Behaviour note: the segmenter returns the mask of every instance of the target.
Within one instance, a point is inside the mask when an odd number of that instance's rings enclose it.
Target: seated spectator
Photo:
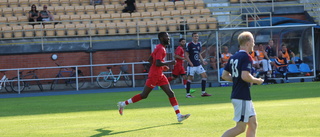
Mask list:
[[[229,59],[232,55],[232,54],[228,52],[228,47],[227,46],[223,46],[221,50],[222,50],[222,52],[219,56],[220,60],[220,67],[223,67],[224,68],[227,63]]]
[[[261,72],[266,73],[267,73],[268,77],[271,77],[272,71],[271,65],[270,62],[271,62],[269,58],[268,57],[267,53],[265,51],[262,43],[261,43],[259,44],[258,45],[258,50],[256,51],[257,59],[258,59],[258,63],[262,65],[263,71]],[[258,74],[257,75],[258,77]]]
[[[277,70],[277,71],[281,73],[283,80],[284,82],[285,80],[288,84],[289,80],[288,82],[287,70],[288,62],[287,64],[287,59],[283,57],[283,54],[280,50],[278,53],[278,58],[277,56],[274,62]]]
[[[281,50],[283,54],[282,56],[287,59],[287,63],[295,64],[294,59],[292,60],[290,59],[295,57],[295,55],[291,50],[287,48],[287,44],[283,43],[282,45],[282,49]]]
[[[95,5],[93,6],[98,5],[99,5],[103,4],[103,0],[90,0],[91,5]]]
[[[43,9],[44,10],[40,11],[40,16],[42,19],[42,21],[53,21],[53,19],[54,21],[53,16],[50,11],[47,10],[47,5],[45,5],[44,4]]]
[[[41,19],[39,11],[36,9],[36,5],[34,3],[31,7],[31,11],[30,9],[28,17],[29,22],[35,22],[42,21],[42,19]]]
[[[128,12],[129,13],[136,12],[136,8],[137,10],[135,0],[126,0],[122,5],[126,4],[127,6],[121,11],[124,13]]]
[[[213,70],[217,70],[217,57],[216,46],[213,47],[213,52],[211,53],[209,57],[210,59],[210,63],[211,67]]]
[[[253,68],[252,66],[253,70],[253,73],[251,74],[255,76],[255,74],[258,68],[259,70],[260,66],[260,64],[259,66],[257,55],[255,51],[258,50],[256,45],[255,47],[254,45],[254,51],[248,53],[251,55],[251,56],[253,60]]]

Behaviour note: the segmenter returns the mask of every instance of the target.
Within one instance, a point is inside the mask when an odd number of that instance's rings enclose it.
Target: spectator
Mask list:
[[[53,21],[54,20],[53,16],[50,11],[47,10],[47,5],[45,5],[44,4],[43,9],[44,10],[40,11],[40,16],[42,19],[42,21]]]
[[[271,65],[269,60],[270,60],[266,52],[265,51],[262,43],[258,44],[258,50],[256,52],[258,60],[258,63],[262,65],[263,69],[263,73],[267,73],[269,78],[270,77],[271,77],[272,72]],[[259,72],[257,75],[258,78],[259,74]]]
[[[265,51],[266,51],[269,58],[271,59],[275,59],[276,58],[276,54],[274,45],[274,41],[271,39],[270,39],[267,46]]]
[[[90,3],[95,6],[96,5],[101,5],[103,2],[103,0],[91,0]]]
[[[258,68],[259,70],[260,66],[260,64],[259,66],[257,55],[255,51],[257,50],[257,46],[254,46],[254,51],[249,52],[249,56],[250,54],[253,60],[252,63],[252,73],[251,74],[255,76],[257,71]]]
[[[31,7],[31,11],[30,9],[28,18],[29,22],[33,22],[42,21],[42,19],[41,19],[39,11],[36,9],[36,5],[34,3]]]
[[[222,50],[222,52],[219,57],[220,59],[220,63],[221,63],[220,67],[223,68],[225,67],[225,63],[226,65],[229,59],[232,55],[233,54],[229,53],[228,48],[227,46],[223,46],[221,50]]]
[[[213,47],[213,52],[211,53],[209,57],[210,57],[210,64],[213,70],[217,70],[217,57],[216,46]]]
[[[121,11],[125,13],[128,12],[129,13],[136,12],[136,8],[137,10],[135,0],[126,0],[122,5],[126,4],[127,6]]]
[[[292,60],[290,59],[295,57],[295,55],[291,50],[287,48],[287,44],[283,43],[282,45],[282,49],[281,50],[283,54],[282,57],[286,58],[287,59],[287,63],[295,64],[294,59]]]
[[[280,50],[278,53],[278,57],[276,57],[275,62],[274,60],[277,71],[281,73],[282,75],[283,81],[286,81],[286,83],[290,82],[288,81],[287,70],[288,63],[286,58],[283,57],[283,54]]]

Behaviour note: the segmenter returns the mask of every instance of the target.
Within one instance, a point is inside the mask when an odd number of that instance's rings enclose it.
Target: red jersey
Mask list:
[[[153,58],[153,62],[150,68],[150,70],[148,75],[149,79],[151,77],[157,77],[163,75],[163,68],[161,65],[160,67],[156,66],[156,60],[160,60],[160,61],[164,62],[164,61],[166,54],[165,46],[161,44],[158,44],[154,50],[151,54],[152,58]]]
[[[184,58],[184,51],[182,46],[178,46],[175,51],[175,55],[177,55]],[[176,58],[175,61],[176,59],[176,64],[180,64],[179,65],[183,64],[183,60],[182,59]]]

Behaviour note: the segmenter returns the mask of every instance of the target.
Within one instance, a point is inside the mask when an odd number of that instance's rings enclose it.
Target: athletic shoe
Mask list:
[[[120,115],[123,115],[123,111],[124,107],[122,104],[124,102],[118,102],[118,106],[117,104]]]
[[[206,93],[204,93],[201,95],[202,97],[211,96],[211,94],[209,94],[205,92]]]
[[[191,114],[185,114],[187,115],[182,115],[176,119],[178,119],[178,122],[181,122],[189,117]]]
[[[195,96],[190,95],[186,95],[186,98],[193,98]]]
[[[190,89],[190,93],[193,93],[197,90],[192,89]]]

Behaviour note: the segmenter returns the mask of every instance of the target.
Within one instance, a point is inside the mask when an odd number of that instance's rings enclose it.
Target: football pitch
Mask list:
[[[164,92],[160,90],[156,90],[152,91],[147,99],[138,102],[125,107],[123,116],[119,115],[116,105],[118,101],[123,101],[141,92],[139,91],[85,94],[13,98],[0,99],[0,137],[93,137],[110,136],[133,137],[169,137],[173,136],[180,137],[219,137],[228,129],[234,126],[233,115],[233,109],[230,99],[231,87],[214,87],[207,88],[207,92],[214,96],[208,97],[200,97],[200,88],[192,95],[196,98],[185,98],[185,89],[174,89],[177,98],[180,106],[180,110],[182,114],[191,113],[190,118],[180,123],[178,123],[173,109],[170,104],[168,99]],[[307,82],[305,83],[294,83],[252,86],[251,93],[258,118],[258,129],[257,136],[262,137],[320,137],[320,82]],[[242,134],[238,137],[244,137],[246,134]]]

